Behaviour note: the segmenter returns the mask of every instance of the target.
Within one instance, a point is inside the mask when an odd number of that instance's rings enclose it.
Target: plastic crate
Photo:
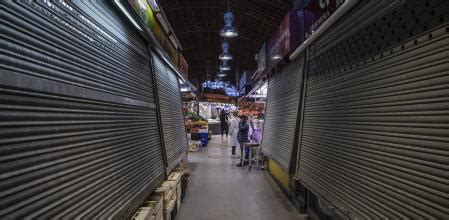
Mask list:
[[[201,139],[202,145],[203,147],[207,147],[208,143],[208,133],[199,133],[200,141]]]

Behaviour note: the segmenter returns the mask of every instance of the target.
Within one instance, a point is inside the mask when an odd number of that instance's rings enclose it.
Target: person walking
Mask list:
[[[241,154],[241,162],[236,166],[241,166],[245,164],[247,162],[243,163],[244,160],[249,158],[249,153],[246,148],[244,150],[244,143],[250,142],[249,141],[249,134],[250,126],[248,122],[247,123],[248,118],[245,116],[241,116],[241,120],[239,123],[239,128],[237,138],[240,146]]]
[[[230,141],[230,145],[232,149],[231,152],[231,157],[234,158],[236,157],[236,147],[239,146],[238,139],[237,139],[239,128],[239,124],[237,116],[237,115],[236,111],[233,116],[232,114],[230,117],[229,129]]]
[[[228,136],[228,117],[224,109],[223,109],[220,114],[219,119],[220,117],[220,121],[221,133],[223,139],[223,137],[225,132],[227,138]]]

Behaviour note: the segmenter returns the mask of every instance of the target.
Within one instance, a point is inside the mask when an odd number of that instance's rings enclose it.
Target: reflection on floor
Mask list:
[[[191,177],[186,197],[175,220],[260,220],[279,220],[302,219],[294,207],[266,171],[261,171],[244,169],[234,166],[239,160],[230,158],[230,149],[227,139],[217,135],[213,137],[208,147],[202,148],[197,152],[189,153],[189,168],[191,171]]]

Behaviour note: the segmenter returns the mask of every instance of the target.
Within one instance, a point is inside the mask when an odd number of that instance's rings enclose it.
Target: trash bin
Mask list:
[[[204,147],[207,147],[208,141],[208,133],[199,133],[200,139],[202,143],[203,148]]]

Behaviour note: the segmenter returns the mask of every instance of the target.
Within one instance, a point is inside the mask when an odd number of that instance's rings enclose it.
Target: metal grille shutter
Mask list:
[[[287,66],[276,75],[269,80],[268,91],[266,115],[264,125],[264,131],[262,143],[262,151],[272,159],[280,164],[285,170],[289,170],[292,157],[292,153],[294,145],[294,137],[296,132],[299,101],[303,73],[303,58],[301,57],[294,61]]]
[[[182,110],[182,104],[179,83],[176,74],[158,55],[154,54],[153,57],[157,82],[157,89],[159,104],[162,128],[167,164],[169,168],[172,168],[179,160],[183,152],[185,152],[187,148],[187,141],[184,122],[184,116]]]
[[[349,21],[344,19],[311,47],[304,115],[304,126],[301,140],[299,165],[297,178],[321,199],[323,203],[336,208],[342,216],[351,218],[422,219],[448,219],[449,149],[449,61],[448,57],[449,41],[448,17],[449,5],[448,1],[407,1],[387,14],[376,18],[358,28],[351,26],[355,31],[344,39],[334,40],[335,36],[342,36]],[[370,8],[370,3],[364,2],[351,15]]]
[[[0,219],[44,218],[83,218],[87,219],[110,218],[128,218],[165,176],[163,157],[156,110],[149,55],[144,41],[138,34],[133,32],[111,3],[100,1],[96,2],[78,1],[74,3],[39,1],[1,1],[0,76]]]

